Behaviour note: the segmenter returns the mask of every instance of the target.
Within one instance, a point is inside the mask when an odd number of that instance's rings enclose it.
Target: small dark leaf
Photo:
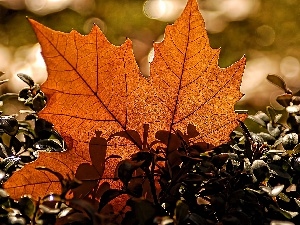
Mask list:
[[[157,209],[150,201],[143,199],[136,198],[132,198],[127,201],[127,205],[131,207],[133,212],[136,217],[138,221],[138,224],[152,224],[152,222],[156,214]]]
[[[206,152],[211,151],[215,146],[212,145],[204,142],[197,142],[199,143],[194,143],[194,144],[189,146],[187,150],[189,152],[190,156],[195,157],[199,157],[200,154]]]
[[[68,223],[66,224],[79,225],[91,225],[92,223],[88,217],[84,214],[83,213],[75,212],[68,216]]]
[[[285,82],[280,76],[273,74],[274,75],[270,74],[267,76],[267,80],[268,80],[273,84],[280,88],[284,91],[286,92],[284,93],[292,94],[292,91],[288,88],[287,87]]]
[[[24,133],[24,140],[25,138],[24,148],[27,149],[32,147],[34,143],[34,138],[33,134],[29,133]]]
[[[216,155],[212,157],[212,162],[216,168],[221,169],[227,160],[228,160],[229,156],[230,155],[223,153],[225,154],[222,154]]]
[[[84,212],[88,215],[91,220],[92,221],[94,222],[96,218],[95,217],[96,212],[94,206],[88,202],[82,199],[71,199],[70,202],[71,206],[75,209],[77,208]]]
[[[247,158],[251,161],[249,162],[253,162],[253,156],[252,145],[253,141],[252,136],[250,132],[244,123],[240,121],[240,127],[242,128],[245,139],[245,154],[246,158]]]
[[[10,146],[14,148],[13,149],[16,154],[20,151],[22,147],[22,143],[14,136],[12,136],[10,140]]]
[[[34,161],[37,157],[36,155],[32,154],[33,153],[29,151],[25,151],[29,154],[31,155],[26,156],[28,155],[22,155],[20,156],[22,164],[23,163],[28,163]]]
[[[44,150],[50,152],[62,152],[64,150],[56,141],[49,139],[43,139],[45,140],[41,140],[33,144],[33,149],[38,150]]]
[[[130,225],[137,224],[135,225],[139,224],[138,219],[137,219],[135,214],[133,213],[135,212],[129,211],[125,213],[124,218],[122,221],[122,225]]]
[[[194,225],[206,225],[208,224],[206,220],[207,219],[205,219],[196,213],[192,213],[188,216],[188,220],[193,222]]]
[[[162,131],[156,131],[155,138],[157,139],[167,146],[169,146],[168,147],[167,151],[170,152],[177,150],[180,147],[181,143],[181,139],[176,135],[167,131],[160,130]]]
[[[124,160],[119,163],[117,171],[118,171],[118,178],[123,182],[126,187],[128,183],[131,180],[133,172],[141,166],[144,162],[144,161],[135,162],[135,161],[128,160]]]
[[[144,162],[141,166],[141,167],[146,168],[150,166],[152,162],[153,158],[153,154],[149,152],[141,152],[141,151],[131,155],[131,160],[138,161],[136,162],[144,161]]]
[[[17,76],[24,82],[29,86],[32,87],[34,86],[34,82],[32,78],[31,77],[27,75],[22,73],[18,73]]]
[[[233,164],[231,159],[228,159],[228,162],[226,164],[226,170],[228,173],[232,173],[234,168],[233,169]]]
[[[1,161],[0,165],[0,169],[10,174],[11,173],[14,171],[15,171],[21,160],[21,158],[19,157],[13,156],[11,156],[6,158],[2,161]]]
[[[30,98],[32,94],[31,93],[30,88],[26,87],[27,88],[23,88],[19,93],[18,98],[20,101],[24,101]]]
[[[290,106],[290,104],[292,101],[292,94],[281,94],[283,95],[279,95],[276,99],[277,102],[284,107],[286,107]]]
[[[34,97],[32,101],[32,109],[36,111],[37,112],[41,111],[45,106],[46,104],[45,97],[39,93],[35,96]]]
[[[34,120],[34,121],[38,119],[37,115],[35,114],[29,114],[25,116],[25,120]]]
[[[187,128],[187,132],[188,138],[193,138],[197,137],[200,133],[197,131],[195,126],[191,124],[188,124]]]
[[[43,119],[40,118],[36,120],[35,125],[35,126],[34,130],[36,134],[37,134],[40,139],[49,139],[52,134],[53,128],[53,124]]]
[[[126,193],[124,192],[126,191],[115,189],[109,189],[105,191],[101,197],[98,209],[98,212],[100,212],[102,208],[112,200],[119,196]]]
[[[1,127],[4,131],[6,133],[11,136],[13,136],[17,134],[19,127],[19,125],[17,119],[11,116],[1,116],[0,119],[0,129]]]
[[[271,170],[275,171],[277,175],[281,177],[289,180],[290,178],[291,180],[291,175],[286,171],[282,168],[284,167],[271,163],[268,164]]]
[[[4,190],[4,189],[0,188],[0,206],[3,206],[1,207],[0,208],[5,207],[3,208],[7,207],[10,207],[10,202],[8,193]]]
[[[35,211],[35,203],[31,197],[25,195],[20,198],[18,202],[19,208],[22,214],[28,216],[30,218],[32,217]]]
[[[175,219],[177,223],[177,224],[181,224],[182,223],[186,220],[189,215],[189,206],[184,202],[180,200],[178,202],[177,200],[175,211],[174,213]]]
[[[149,187],[148,180],[143,183],[142,184],[141,180],[137,179],[134,179],[130,181],[128,186],[127,189],[128,194],[129,194],[135,197],[139,198],[143,196],[143,191],[148,191],[144,189],[146,189],[145,187],[143,190],[143,186],[147,186],[148,185]]]

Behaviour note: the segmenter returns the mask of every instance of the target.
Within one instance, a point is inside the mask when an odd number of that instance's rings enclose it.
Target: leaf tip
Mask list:
[[[120,46],[123,47],[132,48],[132,40],[126,37],[126,38],[125,42]]]
[[[27,16],[26,17],[26,18],[31,25],[31,26],[35,26],[33,25],[38,24],[38,22],[33,19],[32,19]]]
[[[102,32],[98,25],[94,23],[93,24],[93,25],[89,33],[92,33],[94,31],[99,32],[103,33]]]
[[[244,54],[240,60],[238,60],[245,64],[246,62],[246,55]]]

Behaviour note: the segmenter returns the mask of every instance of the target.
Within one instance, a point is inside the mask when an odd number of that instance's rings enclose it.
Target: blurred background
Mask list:
[[[44,62],[40,54],[40,47],[26,17],[32,18],[53,29],[68,32],[74,29],[83,34],[87,34],[94,23],[98,25],[112,44],[121,45],[127,37],[133,41],[134,53],[141,70],[145,76],[149,76],[149,62],[153,54],[152,43],[163,40],[164,29],[167,24],[172,24],[185,7],[187,0],[0,0],[0,71],[6,72],[1,78],[10,80],[0,87],[0,94],[11,92],[17,92],[27,85],[17,77],[17,73],[24,73],[31,76],[37,84],[46,81],[47,74]],[[247,58],[247,64],[241,87],[241,90],[245,95],[237,105],[238,109],[248,109],[249,113],[264,109],[266,105],[271,105],[277,109],[281,109],[279,104],[275,102],[276,95],[284,93],[266,80],[267,74],[276,74],[282,76],[290,88],[294,91],[300,90],[300,0],[198,0],[199,6],[204,17],[212,48],[222,48],[219,63],[220,67],[227,67],[239,59],[245,54]]]

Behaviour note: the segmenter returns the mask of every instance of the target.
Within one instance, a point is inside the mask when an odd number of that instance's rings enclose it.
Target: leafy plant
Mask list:
[[[53,152],[51,151],[62,152],[64,149],[64,142],[62,138],[53,127],[53,124],[43,119],[37,117],[36,112],[42,109],[45,104],[45,97],[39,87],[28,75],[22,74],[18,74],[19,78],[29,85],[29,88],[25,88],[19,92],[19,98],[21,101],[25,99],[25,105],[28,105],[33,111],[26,115],[25,121],[18,121],[14,115],[0,115],[0,144],[1,148],[0,155],[1,160],[0,165],[0,169],[5,175],[1,181],[2,183],[7,180],[12,173],[19,168],[23,167],[24,164],[32,162],[38,158],[38,151],[44,151]]]

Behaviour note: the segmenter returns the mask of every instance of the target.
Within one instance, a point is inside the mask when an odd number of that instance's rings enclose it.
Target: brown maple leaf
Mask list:
[[[194,125],[200,134],[192,140],[206,142],[216,146],[227,141],[231,132],[246,115],[239,115],[234,112],[234,105],[242,96],[239,90],[245,63],[244,57],[230,67],[223,69],[218,66],[219,49],[215,50],[210,47],[203,19],[200,14],[196,0],[189,0],[184,11],[178,20],[173,25],[167,26],[164,41],[154,45],[155,55],[154,60],[151,64],[150,78],[146,79],[140,73],[133,56],[131,40],[127,40],[122,46],[117,47],[109,43],[98,27],[94,26],[91,32],[86,37],[73,30],[68,34],[52,30],[32,20],[30,22],[42,47],[42,54],[47,66],[48,80],[42,85],[42,89],[50,99],[46,107],[38,116],[50,121],[67,141],[68,149],[65,153],[46,153],[42,152],[37,160],[18,171],[6,182],[5,187],[12,196],[16,198],[23,194],[30,194],[34,197],[42,196],[49,192],[60,192],[60,187],[58,179],[48,172],[35,170],[36,166],[44,166],[65,175],[73,172],[80,179],[85,179],[86,190],[93,188],[97,189],[99,182],[105,178],[112,177],[118,159],[110,159],[105,163],[106,155],[118,154],[125,158],[138,150],[145,150],[147,143],[153,142],[157,138],[167,145],[168,150],[172,145],[172,136],[179,132],[183,133],[190,124]],[[98,130],[96,141],[99,148],[91,147],[92,140]],[[146,133],[144,124],[150,124]]]

